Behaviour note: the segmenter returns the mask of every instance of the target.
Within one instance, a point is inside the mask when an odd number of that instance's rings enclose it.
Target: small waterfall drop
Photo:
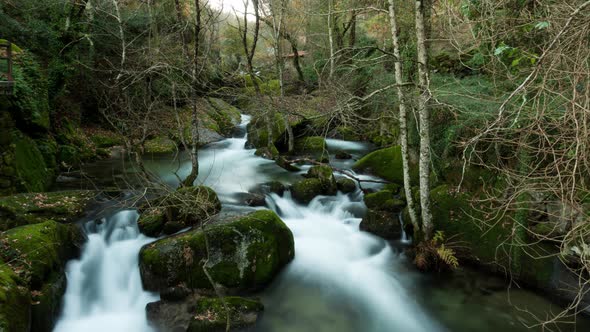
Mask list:
[[[138,214],[131,210],[123,210],[104,220],[87,223],[84,227],[88,237],[80,259],[69,262],[66,271],[68,282],[62,315],[53,332],[152,332],[146,318],[145,307],[147,303],[158,300],[160,296],[143,290],[138,265],[138,254],[141,247],[154,240],[141,235],[137,227]]]

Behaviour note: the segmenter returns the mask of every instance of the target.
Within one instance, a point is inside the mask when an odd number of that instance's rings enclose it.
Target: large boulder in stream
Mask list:
[[[398,197],[399,187],[393,184],[387,186],[383,190],[373,193],[365,194],[364,201],[368,209],[359,226],[360,230],[368,232],[386,239],[394,240],[401,238],[402,230],[400,220],[400,214],[406,204],[407,203]]]
[[[0,325],[1,331],[29,331],[25,326],[30,326],[30,330],[42,332],[51,330],[59,312],[60,305],[66,286],[64,270],[67,261],[78,256],[85,238],[81,229],[76,224],[63,224],[49,220],[44,222],[16,227],[4,232],[0,236],[0,261],[7,264],[0,264]]]
[[[213,289],[208,276],[220,287],[232,292],[257,290],[268,284],[294,256],[294,240],[291,231],[273,211],[261,210],[242,216],[234,216],[224,220],[218,220],[201,228],[159,240],[143,247],[140,252],[140,272],[145,289],[156,291],[163,291],[169,288],[183,285],[191,289]]]
[[[197,295],[193,295],[182,301],[169,301],[163,300],[147,304],[147,317],[151,324],[162,331],[212,332],[226,332],[227,317],[229,319],[230,327],[230,331],[242,331],[255,324],[258,318],[259,313],[263,311],[264,307],[261,302],[256,299],[237,297],[208,297]]]
[[[216,193],[211,188],[204,186],[193,186],[191,187],[184,187],[169,193],[167,195],[150,200],[139,207],[140,216],[138,222],[138,227],[143,234],[154,237],[164,234],[169,235],[177,232],[184,228],[200,224],[221,210],[221,204]]]
[[[300,203],[307,204],[315,197],[319,195],[336,195],[338,188],[337,183],[333,174],[331,166],[325,165],[319,165],[311,167],[306,175],[306,179],[294,183],[291,188],[291,192],[294,199]]]
[[[360,172],[366,172],[394,183],[403,184],[403,173],[401,147],[399,146],[393,146],[388,148],[378,150],[368,154],[356,162],[353,166],[353,170]],[[417,177],[417,168],[410,164],[410,175],[413,179]]]

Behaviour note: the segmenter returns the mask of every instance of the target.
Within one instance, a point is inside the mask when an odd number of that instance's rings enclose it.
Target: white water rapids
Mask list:
[[[91,222],[85,225],[85,230],[89,237],[80,259],[69,262],[66,271],[68,283],[64,301],[63,313],[55,328],[54,332],[113,332],[152,331],[147,322],[145,314],[145,307],[147,303],[158,300],[159,296],[143,291],[138,265],[138,254],[141,247],[154,240],[141,235],[137,227],[138,214],[134,211],[124,210],[99,223]]]
[[[389,331],[435,331],[439,329],[422,311],[409,295],[400,277],[400,259],[387,242],[359,230],[360,215],[365,208],[360,193],[330,197],[317,197],[307,207],[296,204],[286,192],[283,198],[273,194],[267,197],[267,205],[279,214],[294,234],[296,251],[294,260],[262,296],[266,308],[257,331],[336,331],[340,332],[353,331],[382,332]],[[89,238],[80,259],[70,262],[67,268],[68,284],[63,313],[55,329],[56,332],[144,332],[151,331],[145,316],[145,304],[158,299],[157,295],[142,290],[137,261],[140,248],[152,240],[140,234],[136,226],[137,214],[132,211],[121,211],[99,224],[90,223],[85,227]],[[231,138],[211,145],[200,151],[200,169],[198,181],[215,189],[225,206],[240,204],[234,197],[236,193],[247,191],[256,185],[272,179],[293,180],[293,175],[281,169],[272,162],[255,156],[253,151],[244,148],[246,134],[239,138]],[[148,166],[171,184],[177,179],[170,173],[173,166],[155,163]],[[330,140],[330,146],[350,150],[359,149],[358,143]],[[189,173],[190,165],[186,162],[178,173],[182,177]],[[240,127],[243,133],[250,118],[244,115]]]

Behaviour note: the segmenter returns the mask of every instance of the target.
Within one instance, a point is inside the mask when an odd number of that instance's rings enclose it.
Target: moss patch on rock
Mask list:
[[[0,198],[0,231],[5,231],[11,228],[24,225],[40,223],[50,219],[58,222],[65,223],[76,221],[82,216],[87,205],[94,200],[96,193],[92,191],[65,191],[61,192],[35,193],[19,194]]]
[[[45,222],[13,228],[3,233],[0,237],[0,242],[3,247],[0,256],[14,270],[20,272],[19,276],[33,289],[40,289],[45,282],[55,272],[62,272],[67,260],[74,257],[79,253],[79,249],[84,241],[84,236],[80,228],[73,224],[66,225],[50,220]]]
[[[318,136],[314,136],[310,137],[306,137],[295,139],[294,151],[293,153],[297,155],[308,156],[318,160],[321,160],[328,157],[327,144],[324,137]]]
[[[313,178],[301,180],[293,184],[291,188],[291,192],[294,199],[299,202],[305,204],[309,203],[313,198],[319,195],[322,195],[324,191],[324,187],[322,181],[319,179]]]
[[[362,158],[353,165],[354,171],[366,172],[382,178],[388,181],[400,184],[403,184],[403,174],[401,148],[399,145],[387,148],[378,150],[370,153]],[[411,170],[410,174],[413,179],[417,178],[417,169],[410,166]]]
[[[39,150],[34,140],[16,131],[13,138],[14,144],[14,166],[19,182],[16,187],[22,191],[37,192],[45,190],[51,183],[53,179],[53,172],[47,168],[43,155]]]
[[[10,267],[0,260],[0,331],[29,331],[31,318],[31,295],[29,289],[24,287],[21,279],[14,273]]]
[[[178,148],[175,142],[169,138],[163,137],[157,137],[146,141],[144,145],[146,153],[172,153],[177,152]]]
[[[230,327],[230,331],[239,331],[255,324],[259,313],[263,311],[264,307],[261,302],[257,300],[239,297],[224,297],[223,299],[202,297],[197,302],[194,316],[188,328],[188,332],[226,332],[227,319],[229,314]]]
[[[140,270],[144,286],[150,290],[160,290],[182,284],[194,289],[211,289],[212,287],[203,269],[204,266],[212,278],[219,286],[234,290],[256,290],[268,284],[285,265],[294,258],[294,241],[291,231],[274,212],[267,210],[260,210],[224,223],[215,224],[200,230],[195,230],[157,241],[142,248],[140,252]]]
[[[344,193],[352,193],[352,192],[356,191],[356,183],[354,180],[347,178],[340,178],[335,182],[337,182],[337,186],[338,190]]]

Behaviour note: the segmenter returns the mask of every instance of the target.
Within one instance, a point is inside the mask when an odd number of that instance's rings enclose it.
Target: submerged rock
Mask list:
[[[343,160],[352,159],[352,155],[351,154],[344,151],[337,151],[335,154],[335,158],[338,159]]]
[[[262,210],[207,226],[203,230],[198,229],[157,241],[142,248],[140,254],[140,270],[144,287],[149,290],[157,291],[183,284],[192,289],[211,289],[212,286],[205,272],[203,266],[216,284],[223,288],[234,291],[257,290],[268,284],[285,265],[294,258],[294,242],[292,232],[273,211]]]
[[[265,195],[270,193],[274,193],[280,196],[282,196],[286,188],[284,184],[278,181],[271,181],[259,185],[256,187],[250,190],[250,192],[256,194],[261,195]]]

